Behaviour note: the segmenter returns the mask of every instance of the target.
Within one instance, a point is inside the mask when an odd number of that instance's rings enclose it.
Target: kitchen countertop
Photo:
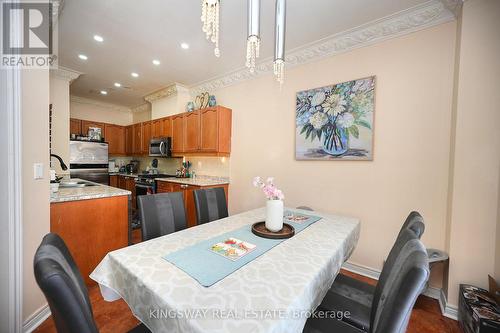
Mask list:
[[[229,178],[217,177],[202,176],[198,176],[195,178],[178,178],[174,177],[162,178],[157,178],[156,181],[162,181],[181,184],[187,185],[200,186],[200,187],[207,186],[222,185],[229,184]]]
[[[138,176],[138,174],[123,173],[117,172],[109,172],[110,177],[111,176],[115,175],[127,177],[137,178]]]
[[[83,200],[104,198],[111,197],[120,196],[131,195],[130,191],[104,185],[99,184],[95,186],[89,186],[78,188],[79,187],[61,188],[55,193],[51,193],[50,203],[54,203],[63,202]],[[75,177],[70,180],[84,181]]]

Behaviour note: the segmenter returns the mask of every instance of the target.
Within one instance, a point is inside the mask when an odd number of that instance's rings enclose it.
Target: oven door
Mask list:
[[[138,197],[142,195],[148,195],[155,194],[155,189],[153,185],[140,183],[136,183],[135,186],[136,192],[136,196]]]

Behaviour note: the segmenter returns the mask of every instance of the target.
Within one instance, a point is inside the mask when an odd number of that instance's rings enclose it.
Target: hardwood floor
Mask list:
[[[102,299],[98,286],[89,288],[89,293],[93,308],[94,316],[98,328],[101,333],[116,333],[127,332],[139,324],[138,320],[133,316],[126,303],[122,300],[111,302],[107,302]],[[412,313],[407,333],[463,333],[457,322],[441,315],[440,309],[438,301],[422,295],[418,300]],[[33,332],[40,333],[49,333],[56,332],[52,318],[50,317]],[[343,273],[354,277],[375,285],[377,281],[345,271]]]

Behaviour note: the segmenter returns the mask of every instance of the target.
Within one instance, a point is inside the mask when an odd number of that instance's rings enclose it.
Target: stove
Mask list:
[[[139,174],[137,178],[136,179],[136,188],[138,184],[140,185],[149,186],[147,185],[152,185],[155,187],[155,191],[152,193],[156,193],[155,179],[158,178],[162,178],[175,177],[175,175],[163,174]]]
[[[160,178],[164,178],[175,177],[175,175],[163,174],[151,174],[143,173],[139,174],[135,181],[136,197],[138,198],[139,196],[146,195],[156,194],[157,190],[156,183],[155,179]],[[132,228],[134,229],[139,228],[141,223],[138,210],[137,210],[134,215],[132,219]],[[137,209],[139,206],[137,201],[137,203]]]

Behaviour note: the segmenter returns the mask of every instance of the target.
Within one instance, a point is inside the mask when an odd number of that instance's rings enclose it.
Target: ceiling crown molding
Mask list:
[[[179,92],[189,91],[187,90],[189,89],[179,83],[175,83],[162,89],[154,92],[148,95],[144,96],[144,98],[147,102],[151,103],[159,99],[169,97],[175,95]]]
[[[111,110],[123,112],[131,112],[131,109],[123,106],[107,103],[94,100],[74,95],[70,95],[70,102],[84,104]]]
[[[144,104],[131,108],[131,110],[133,113],[137,113],[151,111],[151,104],[149,103],[144,103]]]
[[[465,0],[440,0],[447,9],[451,12],[458,18],[459,14],[460,16],[461,9]]]
[[[83,73],[67,68],[60,66],[59,67],[54,69],[50,69],[50,76],[58,78],[64,80],[70,83],[79,77]]]
[[[456,16],[439,0],[433,0],[355,28],[331,36],[287,52],[286,63],[287,68],[293,67],[329,57],[355,49],[405,35],[437,25],[454,20]],[[243,68],[222,76],[196,84],[191,86],[191,94],[194,96],[206,91],[210,92],[264,75],[273,73],[273,63],[271,57],[256,66],[255,73],[251,74],[248,69]],[[442,0],[446,2],[461,2],[461,0]]]

